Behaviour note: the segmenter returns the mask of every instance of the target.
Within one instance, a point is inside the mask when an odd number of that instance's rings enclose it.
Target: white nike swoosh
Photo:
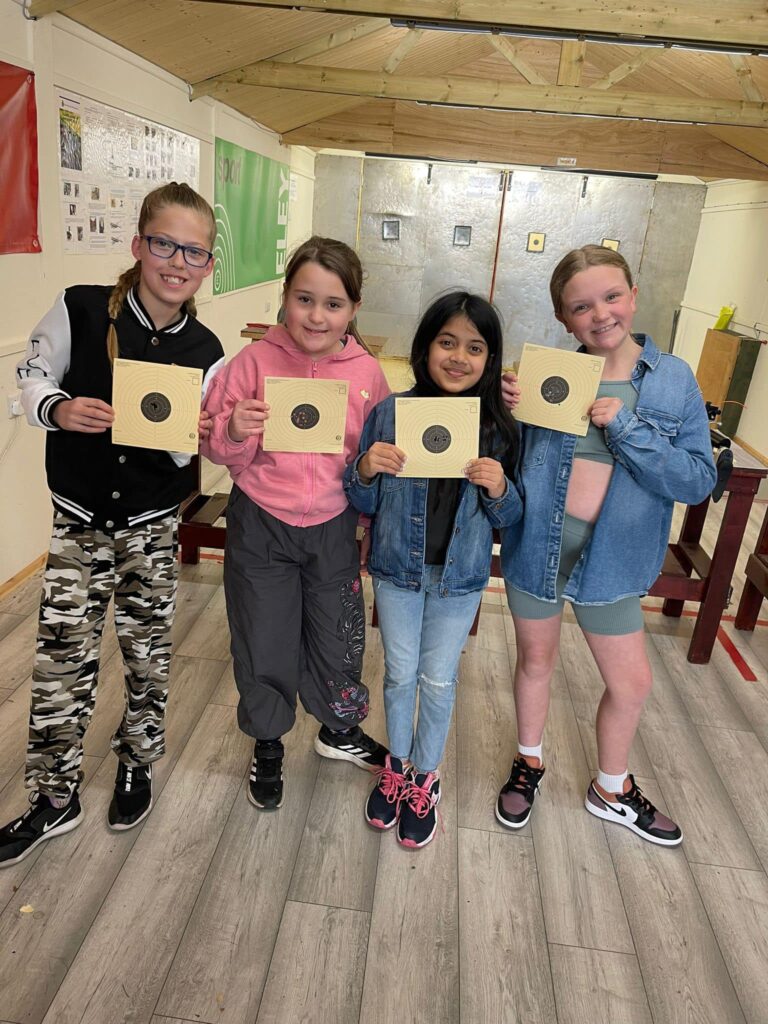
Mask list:
[[[69,808],[68,806],[64,812],[59,818],[52,822],[44,825],[42,830],[43,834],[47,833],[65,818],[68,812]]]

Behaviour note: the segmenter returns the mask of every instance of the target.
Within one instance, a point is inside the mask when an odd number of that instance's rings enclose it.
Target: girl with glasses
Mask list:
[[[95,704],[101,635],[110,598],[114,595],[116,628],[124,662],[126,701],[124,716],[111,742],[119,763],[107,824],[118,831],[134,827],[152,807],[152,765],[164,752],[164,726],[177,581],[177,515],[180,504],[197,484],[189,455],[112,444],[112,364],[115,357],[200,368],[204,373],[203,391],[224,359],[220,341],[196,319],[194,295],[214,267],[211,252],[216,229],[213,212],[207,202],[187,185],[171,183],[146,195],[131,250],[136,262],[113,286],[80,285],[65,290],[33,331],[16,373],[28,421],[47,431],[46,470],[54,508],[53,536],[44,579],[32,689],[26,781],[31,793],[29,810],[0,830],[0,867],[18,863],[45,840],[73,830],[83,818],[78,791],[82,780],[83,738]]]

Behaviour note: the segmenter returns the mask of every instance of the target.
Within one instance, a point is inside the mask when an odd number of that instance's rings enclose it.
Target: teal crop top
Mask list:
[[[590,422],[586,436],[577,438],[574,457],[605,463],[614,463],[614,458],[604,441],[604,431]],[[638,395],[630,380],[624,381],[602,381],[598,387],[597,398],[608,397],[620,399],[630,411],[634,411],[637,405]]]

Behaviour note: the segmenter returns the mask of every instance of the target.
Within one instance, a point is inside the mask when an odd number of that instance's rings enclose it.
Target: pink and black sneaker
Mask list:
[[[378,779],[369,796],[365,808],[365,816],[368,824],[377,829],[388,830],[397,824],[401,804],[407,784],[407,779],[402,760],[391,754],[386,754],[384,766],[377,771]]]
[[[589,786],[585,801],[585,807],[592,814],[601,819],[625,826],[648,841],[658,845],[669,846],[679,845],[683,838],[681,830],[677,824],[657,810],[653,804],[644,796],[635,782],[634,778],[630,773],[629,778],[631,786],[628,792],[616,795],[616,803],[603,799],[595,788],[594,781]]]
[[[437,825],[437,806],[441,797],[440,780],[436,772],[422,773],[411,772],[406,778],[406,788],[402,798],[398,823],[397,839],[400,844],[408,848],[417,849],[424,847],[433,839]]]
[[[526,825],[529,819],[535,797],[545,770],[544,768],[531,766],[522,755],[516,754],[509,777],[499,793],[495,814],[498,821],[508,828],[518,829]]]

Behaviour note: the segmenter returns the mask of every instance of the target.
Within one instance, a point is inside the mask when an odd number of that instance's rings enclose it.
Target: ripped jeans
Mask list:
[[[439,586],[444,566],[425,566],[423,587],[419,592],[398,587],[388,581],[377,578],[374,583],[381,635],[385,654],[384,701],[390,750],[396,757],[409,760],[420,772],[436,771],[442,758],[453,712],[459,659],[482,597],[482,590],[465,595],[440,597]],[[418,695],[418,721],[413,726]]]

